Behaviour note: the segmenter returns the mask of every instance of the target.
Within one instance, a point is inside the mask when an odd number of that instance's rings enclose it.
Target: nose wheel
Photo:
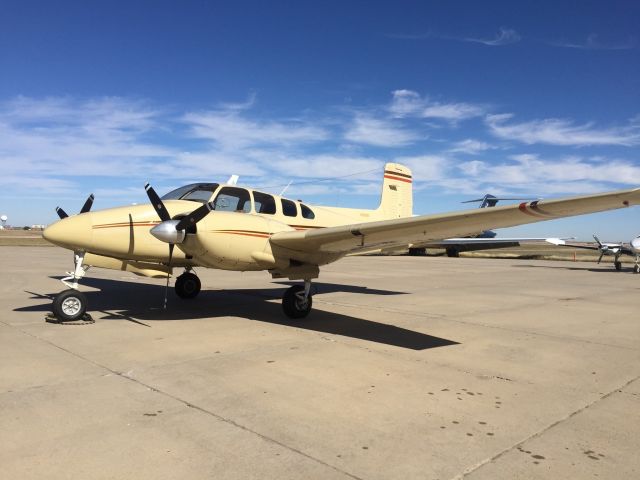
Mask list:
[[[80,291],[73,289],[68,289],[57,295],[54,300],[52,306],[53,313],[60,322],[69,322],[79,320],[85,315],[87,307],[87,300],[85,295]]]
[[[199,293],[201,289],[201,283],[198,277],[194,274],[190,272],[186,272],[177,277],[175,284],[175,291],[178,296],[183,299],[191,299],[196,297]]]
[[[306,280],[304,286],[300,285],[295,285],[286,290],[283,296],[282,306],[284,312],[289,318],[296,319],[300,319],[305,317],[310,313],[312,306],[312,296],[310,292],[311,282],[312,281]]]

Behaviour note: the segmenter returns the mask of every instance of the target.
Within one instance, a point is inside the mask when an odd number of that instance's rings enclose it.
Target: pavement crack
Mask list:
[[[180,403],[187,407],[198,411],[262,439],[267,442],[278,446],[303,457],[325,467],[335,471],[349,478],[357,480],[362,480],[364,479],[341,469],[335,466],[276,439],[254,430],[231,419],[218,414],[205,408],[192,403],[182,398],[157,388],[131,376],[127,376],[129,372],[120,372],[83,356],[68,349],[2,321],[0,321],[3,324],[35,339],[50,345],[83,361],[103,369],[123,379],[133,382],[150,390]]]
[[[460,480],[465,478],[482,467],[495,461],[514,449],[521,447],[527,442],[541,436],[553,428],[561,424],[592,407],[616,393],[620,392],[625,388],[634,382],[640,379],[640,374],[620,386],[616,387],[607,393],[597,398],[591,402],[550,424],[538,431],[504,449],[491,457],[485,459],[466,469],[460,474],[455,476],[450,480]]]

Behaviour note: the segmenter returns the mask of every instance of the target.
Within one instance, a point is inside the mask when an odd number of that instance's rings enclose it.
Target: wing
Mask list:
[[[280,247],[307,253],[343,254],[376,248],[424,243],[435,240],[476,235],[483,231],[590,213],[622,208],[640,203],[640,188],[593,195],[554,200],[526,202],[516,205],[470,210],[444,214],[430,215],[356,224],[302,231],[275,233],[271,238],[272,243]]]
[[[474,245],[495,244],[530,243],[544,242],[552,239],[546,238],[532,238],[517,237],[511,238],[507,237],[491,238],[478,238],[448,238],[443,240],[431,241],[419,244],[412,245],[412,247],[419,248],[440,248],[449,246],[464,245]]]

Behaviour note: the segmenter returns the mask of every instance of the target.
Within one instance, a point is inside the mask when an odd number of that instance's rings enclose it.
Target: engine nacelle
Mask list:
[[[193,256],[196,263],[215,268],[242,271],[281,268],[288,263],[288,259],[274,257],[269,239],[273,233],[293,230],[291,226],[257,215],[234,212],[215,211],[197,223],[197,232],[193,234],[187,234],[183,243],[177,246],[187,254]]]

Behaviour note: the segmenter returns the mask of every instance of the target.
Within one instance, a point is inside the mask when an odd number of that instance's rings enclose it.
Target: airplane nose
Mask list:
[[[635,238],[631,241],[631,245],[633,249],[637,252],[640,252],[640,236]]]
[[[47,227],[43,233],[43,237],[48,241],[61,247],[76,250],[88,249],[92,246],[93,234],[91,215],[86,213],[65,218],[54,223]]]

